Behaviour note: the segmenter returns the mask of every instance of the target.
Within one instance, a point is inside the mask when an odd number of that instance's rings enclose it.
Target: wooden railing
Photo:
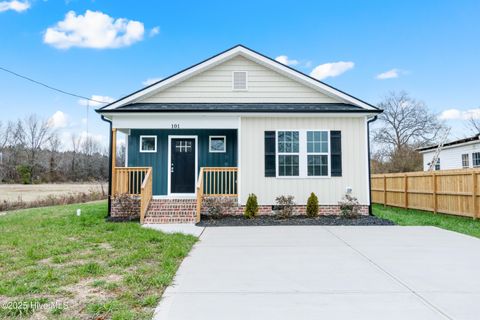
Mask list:
[[[475,219],[480,217],[480,195],[478,189],[480,182],[480,169],[464,169],[460,170],[448,170],[424,172],[418,172],[387,174],[372,174],[371,179],[372,202],[390,206],[402,207],[408,209],[417,209],[463,216],[471,217]]]
[[[149,168],[141,186],[140,199],[141,203],[140,210],[140,223],[143,224],[144,218],[151,200],[152,198],[152,168]]]
[[[125,194],[140,197],[140,220],[142,224],[152,196],[152,167],[115,167],[113,171],[112,180],[112,195],[115,196],[121,194]]]
[[[238,196],[238,187],[237,183],[238,175],[238,167],[201,167],[196,189],[197,196],[196,217],[197,222],[199,222],[201,212],[202,200],[204,196],[218,197],[231,196],[233,197]]]

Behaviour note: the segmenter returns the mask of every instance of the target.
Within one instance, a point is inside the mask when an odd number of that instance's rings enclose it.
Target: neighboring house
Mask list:
[[[441,150],[437,162],[435,166],[435,170],[462,169],[476,167],[480,167],[480,134],[475,135],[475,136],[450,142],[444,144],[443,148]],[[423,156],[423,163],[424,171],[427,171],[437,149],[438,145],[435,145],[417,149]]]
[[[103,119],[111,123],[111,139],[115,148],[117,131],[127,133],[127,168],[113,168],[111,182],[112,201],[109,207],[111,218],[140,213],[143,223],[194,222],[198,220],[204,196],[233,197],[236,205],[228,211],[232,214],[241,214],[250,193],[257,195],[261,215],[271,213],[276,197],[282,195],[294,195],[298,213],[304,213],[307,200],[311,192],[315,192],[319,199],[321,214],[339,214],[338,203],[347,191],[358,198],[363,213],[367,215],[370,204],[369,171],[369,124],[381,110],[363,101],[248,48],[239,45],[122,98],[98,110]],[[138,202],[129,209],[116,196],[123,193],[138,197]],[[111,149],[112,163],[115,163],[115,151]]]

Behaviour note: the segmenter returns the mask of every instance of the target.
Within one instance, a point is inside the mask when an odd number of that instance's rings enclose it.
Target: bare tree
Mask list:
[[[398,93],[394,92],[390,93],[378,106],[385,111],[379,115],[378,127],[373,133],[373,140],[376,144],[375,149],[380,150],[383,156],[386,156],[390,165],[387,170],[391,172],[414,171],[421,169],[421,159],[414,150],[421,145],[435,143],[437,139],[445,129],[444,123],[438,120],[437,116],[429,111],[426,105],[422,102],[411,97],[404,91]]]
[[[467,128],[475,134],[475,135],[480,133],[480,119],[473,116],[471,116],[468,121],[466,125]]]
[[[59,166],[59,164],[57,160],[58,155],[61,145],[61,141],[59,137],[57,132],[53,131],[48,141],[49,159],[49,177],[50,181],[54,181],[58,180],[57,177],[56,171]]]
[[[50,139],[51,132],[51,128],[48,121],[43,119],[40,119],[37,115],[33,114],[23,120],[19,125],[19,129],[21,132],[21,136],[18,137],[26,148],[27,156],[27,164],[30,176],[30,183],[33,183],[34,178],[36,169],[38,164],[37,161],[38,154]]]

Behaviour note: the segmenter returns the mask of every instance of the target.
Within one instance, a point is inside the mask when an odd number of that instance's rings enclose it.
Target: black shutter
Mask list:
[[[334,177],[342,176],[342,163],[341,140],[341,131],[331,131],[330,134],[331,157],[331,176],[336,176]]]
[[[265,131],[264,135],[265,147],[265,177],[275,177],[276,175],[276,156],[275,152],[276,148],[275,144],[276,142],[276,136],[275,131]]]

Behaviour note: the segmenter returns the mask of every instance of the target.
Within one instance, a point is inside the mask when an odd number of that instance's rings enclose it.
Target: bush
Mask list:
[[[306,213],[308,217],[313,218],[318,216],[319,207],[318,198],[315,194],[315,193],[312,192],[307,202]]]
[[[256,195],[252,193],[253,194],[249,194],[245,208],[244,213],[245,218],[249,219],[253,218],[257,215],[258,211],[258,204],[257,197]]]
[[[217,219],[229,212],[229,208],[230,209],[237,205],[234,200],[230,197],[211,197],[205,196],[203,199],[203,205],[206,210],[206,215],[214,219]]]
[[[283,218],[287,218],[291,217],[294,211],[295,202],[293,201],[295,196],[289,195],[285,196],[280,196],[275,199],[277,206],[276,210],[277,210],[280,217]]]
[[[354,197],[350,194],[348,193],[347,192],[339,203],[340,207],[341,215],[346,218],[358,218],[360,214],[359,213],[359,203],[356,197]]]

